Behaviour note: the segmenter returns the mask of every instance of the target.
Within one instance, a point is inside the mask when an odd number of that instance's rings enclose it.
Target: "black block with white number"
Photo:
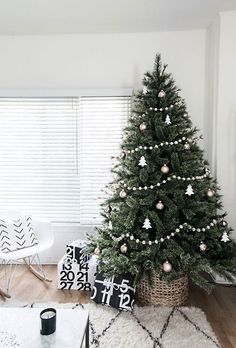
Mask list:
[[[98,273],[95,280],[92,294],[91,299],[97,303],[103,304],[122,310],[128,311],[132,311],[134,302],[135,289],[134,284],[134,277],[130,273],[120,276],[114,276],[111,278],[107,279],[100,273]]]
[[[91,256],[87,254],[85,249],[86,247],[86,241],[82,240],[78,240],[74,241],[68,245],[67,246],[66,253],[68,260],[68,262],[72,263],[73,262],[80,264],[86,263],[91,257]]]
[[[58,273],[58,289],[77,290],[92,291],[97,271],[98,259],[94,254],[91,259],[85,263],[82,264],[74,262],[68,262],[68,255],[65,255],[59,262],[57,267]]]

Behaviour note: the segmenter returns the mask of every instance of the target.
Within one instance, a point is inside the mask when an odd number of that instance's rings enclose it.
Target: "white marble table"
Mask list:
[[[82,309],[57,309],[57,321],[56,332],[47,336],[42,336],[40,333],[41,326],[40,313],[44,308],[0,308],[0,348],[16,347],[19,348],[71,348],[82,347],[84,342],[84,348],[89,348],[89,316],[87,311]]]

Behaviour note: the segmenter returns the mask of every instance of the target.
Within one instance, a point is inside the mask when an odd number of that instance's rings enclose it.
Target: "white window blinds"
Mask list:
[[[100,206],[102,194],[101,190],[110,179],[111,156],[118,154],[123,126],[130,112],[130,97],[63,97],[58,98],[0,98],[0,208],[13,208],[28,211],[39,217],[46,217],[56,222],[79,222],[83,224],[96,224],[100,222]]]

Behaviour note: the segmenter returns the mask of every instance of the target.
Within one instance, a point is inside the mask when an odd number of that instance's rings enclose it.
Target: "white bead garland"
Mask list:
[[[198,233],[202,231],[203,232],[207,229],[211,229],[209,228],[214,227],[218,222],[219,224],[221,220],[217,221],[218,220],[213,219],[211,223],[208,225],[204,227],[200,228],[196,228],[187,223],[184,223],[178,226],[175,230],[175,232],[171,232],[170,234],[165,237],[163,237],[158,240],[150,241],[152,240],[145,240],[135,239],[135,238],[131,233],[131,236],[128,232],[125,236],[123,233],[120,237],[117,237],[113,236],[111,232],[108,232],[113,241],[119,242],[123,240],[125,238],[129,239],[137,244],[142,243],[140,244],[146,245],[144,244],[150,245],[162,243],[166,240],[169,240],[185,228],[191,231],[192,230],[193,232],[197,231]]]
[[[165,111],[169,111],[168,110],[173,108],[176,105],[178,105],[178,101],[177,103],[172,104],[163,108],[151,107],[148,109],[151,111],[161,111],[161,112],[165,110]],[[144,115],[144,113],[141,115],[139,115],[135,114],[135,110],[132,116],[141,118],[147,115],[148,114],[147,111]]]
[[[138,189],[139,191],[143,190],[152,189],[150,190],[157,188],[155,187],[160,187],[160,186],[165,184],[170,181],[175,180],[180,180],[184,181],[189,180],[187,181],[201,180],[205,178],[210,175],[210,170],[207,170],[206,173],[200,176],[191,177],[185,178],[187,177],[182,177],[174,175],[168,177],[167,180],[163,180],[155,185],[145,186],[144,187],[140,186],[138,188],[136,187],[127,187],[128,184],[119,183],[122,185],[127,188],[128,191],[134,190]]]
[[[160,148],[158,147],[167,146],[171,146],[181,144],[184,148],[184,150],[187,143],[187,145],[191,145],[189,144],[192,143],[192,139],[188,138],[187,138],[184,136],[179,139],[174,141],[167,141],[163,143],[163,142],[154,145],[148,146],[144,146],[140,145],[137,147],[131,150],[127,150],[123,149],[123,151],[126,155],[131,153],[133,154],[136,150],[136,152],[142,150],[152,150]],[[182,144],[183,140],[186,143],[184,144]],[[195,139],[200,139],[200,137],[199,137]]]
[[[182,141],[186,141],[186,137],[184,135],[183,137],[175,141],[171,141],[171,142],[166,141],[165,143],[156,144],[151,146],[143,146],[141,145],[131,150],[123,150],[128,154],[136,152],[134,151],[147,150],[151,150],[156,149],[163,146],[171,146],[176,145],[182,143]],[[186,144],[182,145],[185,146],[185,145]]]

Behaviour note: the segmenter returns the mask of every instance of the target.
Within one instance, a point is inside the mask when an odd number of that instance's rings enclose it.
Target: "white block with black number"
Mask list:
[[[87,244],[85,240],[76,240],[67,245],[66,254],[69,262],[73,262],[81,264],[86,263],[91,257],[91,256],[87,254],[85,249]]]
[[[58,275],[58,289],[71,290],[83,290],[92,291],[97,271],[98,259],[94,254],[89,261],[83,264],[79,264],[74,262],[69,262],[66,254],[59,262],[57,267]]]
[[[91,298],[94,302],[99,303],[113,307],[122,310],[127,311],[131,311],[133,310],[135,290],[134,281],[134,276],[128,273],[120,276],[114,276],[110,279],[106,279],[101,273],[98,273],[96,277]]]

